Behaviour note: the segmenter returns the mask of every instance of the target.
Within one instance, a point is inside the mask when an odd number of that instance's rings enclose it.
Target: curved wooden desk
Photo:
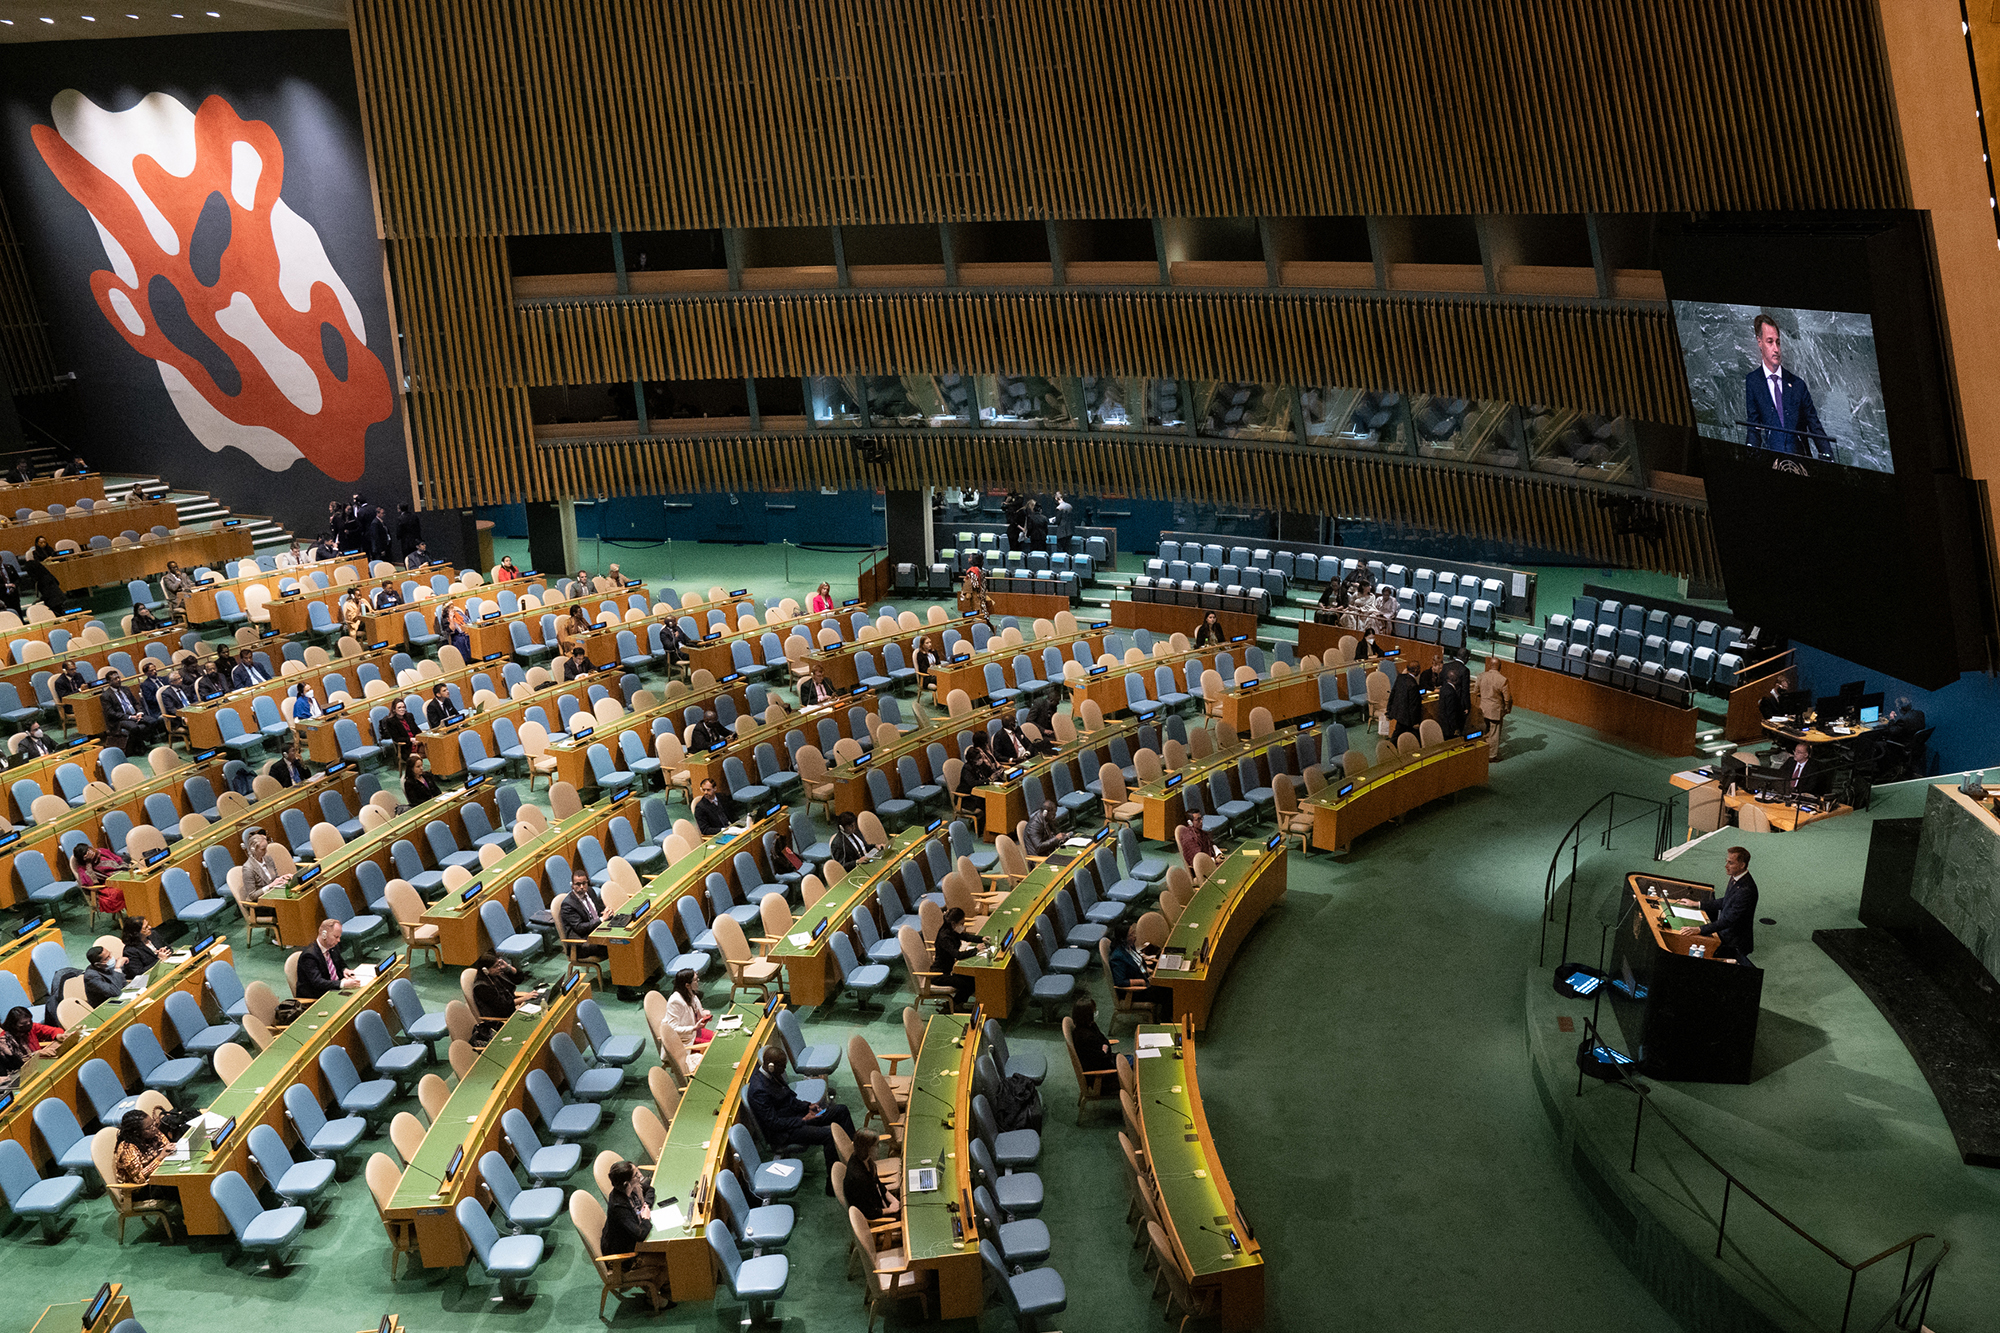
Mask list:
[[[1199,1032],[1205,1026],[1231,960],[1265,913],[1283,899],[1287,890],[1288,851],[1279,839],[1275,849],[1260,842],[1241,847],[1226,856],[1184,909],[1161,951],[1161,961],[1153,975],[1153,984],[1173,991],[1174,1017]]]
[[[1184,1277],[1197,1295],[1209,1297],[1224,1329],[1241,1330],[1260,1326],[1264,1317],[1265,1287],[1261,1249],[1244,1220],[1222,1166],[1197,1083],[1195,1043],[1177,1027],[1145,1025],[1138,1029],[1139,1042],[1167,1040],[1167,1045],[1141,1045],[1133,1064],[1138,1083],[1143,1147],[1158,1188],[1163,1221]]]
[[[1321,851],[1340,851],[1367,832],[1443,796],[1486,784],[1490,759],[1484,740],[1467,741],[1461,738],[1371,769],[1352,778],[1330,774],[1325,788],[1302,801],[1302,809],[1315,815],[1310,844]]]

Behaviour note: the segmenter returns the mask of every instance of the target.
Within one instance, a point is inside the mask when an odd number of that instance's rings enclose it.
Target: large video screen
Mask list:
[[[1699,434],[1775,453],[1883,472],[1894,472],[1872,318],[1862,313],[1675,300],[1672,307]]]

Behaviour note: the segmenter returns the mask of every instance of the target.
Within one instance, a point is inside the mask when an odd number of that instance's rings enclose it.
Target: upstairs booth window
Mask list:
[[[1358,216],[1308,216],[1271,219],[1269,225],[1272,247],[1278,262],[1280,284],[1290,287],[1329,288],[1374,288],[1375,271],[1366,218]]]
[[[764,430],[804,430],[807,426],[805,387],[803,380],[790,377],[778,378],[760,378],[753,381],[756,394],[759,416]]]
[[[530,386],[528,393],[531,421],[537,429],[609,424],[615,425],[620,432],[636,432],[638,412],[633,387],[629,382],[572,386]]]
[[[1450,395],[1414,395],[1410,401],[1410,421],[1417,452],[1428,459],[1458,462],[1495,461],[1497,465],[1518,465],[1519,427],[1512,405],[1503,401],[1469,399]],[[1489,460],[1484,456],[1497,449],[1504,453],[1512,451],[1511,460]]]
[[[1484,292],[1485,276],[1475,218],[1464,215],[1407,215],[1377,219],[1377,233],[1391,289],[1415,291]]]
[[[1005,286],[1048,286],[1053,280],[1047,225],[1041,222],[971,222],[946,224],[959,286],[970,287]]]
[[[1262,243],[1255,218],[1170,218],[1162,221],[1162,237],[1171,280],[1175,286],[1265,286],[1269,283]]]
[[[1111,219],[1107,220],[1071,220],[1055,224],[1065,272],[1065,282],[1070,285],[1156,285],[1160,282],[1159,259],[1151,222],[1145,219]]]
[[[746,381],[739,379],[652,381],[645,385],[649,422],[656,429],[749,429],[750,419]]]
[[[1308,440],[1340,448],[1401,454],[1408,452],[1409,410],[1404,396],[1394,391],[1330,387],[1308,387],[1300,390],[1300,406]]]
[[[621,237],[630,291],[636,294],[696,291],[726,291],[728,287],[728,262],[721,230],[707,228],[686,230],[624,232]]]
[[[922,427],[928,425],[936,407],[933,387],[927,377],[871,376],[861,378],[860,384],[867,401],[870,425],[877,426]]]
[[[986,425],[1003,428],[1074,429],[1076,423],[1060,382],[1035,376],[984,376],[978,378],[981,421]]]
[[[515,299],[609,295],[617,294],[616,268],[611,233],[603,233],[514,236],[505,240]]]
[[[1574,409],[1537,405],[1526,408],[1526,434],[1532,466],[1536,471],[1606,483],[1632,485],[1637,481],[1633,460],[1632,427],[1629,419],[1587,413]]]
[[[938,226],[929,224],[850,226],[841,228],[841,243],[851,285],[858,288],[941,286],[945,281],[942,241]]]
[[[1250,382],[1208,381],[1195,385],[1195,398],[1201,436],[1216,438],[1286,441],[1292,439],[1292,416],[1288,394],[1278,386]]]
[[[777,290],[831,288],[837,286],[837,270],[832,230],[822,227],[746,228],[741,234],[743,271],[742,282],[745,290]]]
[[[1498,292],[1581,298],[1595,298],[1597,285],[1587,221],[1581,213],[1497,216],[1485,220],[1488,254]]]
[[[975,423],[977,403],[974,384],[969,377],[953,373],[935,376],[910,374],[881,381],[886,386],[893,386],[893,392],[907,418],[899,418],[897,424],[936,427],[970,427]],[[876,411],[875,424],[882,424],[883,420],[875,406],[874,390],[871,386],[871,410]]]
[[[863,394],[857,377],[815,376],[808,381],[810,409],[814,425],[822,427],[858,427],[864,424],[862,409]]]

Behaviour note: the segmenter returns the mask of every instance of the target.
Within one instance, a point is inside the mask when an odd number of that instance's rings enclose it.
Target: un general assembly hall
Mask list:
[[[0,1326],[38,1333],[544,1333],[547,1329],[1596,1333],[1992,1333],[2000,1320],[2000,186],[2000,4],[1936,0],[0,0],[0,1254]]]

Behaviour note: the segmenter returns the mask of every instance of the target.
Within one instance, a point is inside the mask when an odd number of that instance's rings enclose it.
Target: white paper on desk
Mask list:
[[[805,932],[795,932],[787,935],[787,941],[791,946],[802,948],[809,946],[811,942],[811,936]]]
[[[739,1015],[732,1014],[722,1017],[717,1024],[717,1030],[722,1031],[730,1031],[738,1029],[743,1025],[743,1018]]]
[[[372,983],[376,976],[376,968],[372,965],[363,965],[353,969],[354,974],[359,983],[364,986]]]
[[[1178,971],[1182,970],[1183,959],[1182,955],[1175,953],[1167,953],[1160,956],[1157,966],[1157,970],[1170,971]]]
[[[1159,1058],[1163,1052],[1158,1047],[1146,1047],[1136,1051],[1136,1058]]]
[[[799,1169],[796,1163],[781,1160],[775,1162],[767,1163],[767,1168],[781,1179],[787,1178]]]
[[[662,1225],[670,1229],[679,1228],[685,1225],[685,1218],[680,1205],[676,1203],[667,1205],[660,1213],[655,1225]]]
[[[1141,1048],[1156,1048],[1167,1047],[1172,1044],[1172,1035],[1165,1033],[1140,1033],[1137,1038],[1137,1045]]]
[[[1065,841],[1063,845],[1070,848],[1083,848],[1092,845],[1092,839],[1080,837],[1071,837]]]
[[[211,1112],[203,1111],[200,1118],[200,1123],[211,1135],[227,1123],[227,1118]]]
[[[178,1162],[185,1162],[191,1160],[191,1149],[187,1140],[183,1139],[177,1143],[164,1160]]]

